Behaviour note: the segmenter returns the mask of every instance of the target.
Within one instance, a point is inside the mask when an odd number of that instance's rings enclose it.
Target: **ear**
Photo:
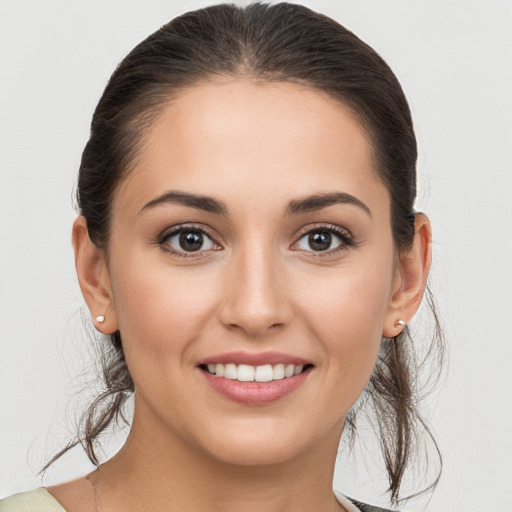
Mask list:
[[[106,259],[105,252],[92,243],[89,237],[86,220],[83,216],[79,216],[74,222],[72,232],[72,240],[75,256],[75,266],[81,290],[90,312],[96,329],[105,334],[109,334],[118,330],[118,323],[115,311]],[[104,321],[98,321],[97,316],[104,316]]]
[[[415,219],[415,235],[411,248],[401,252],[398,257],[395,283],[383,330],[383,337],[396,337],[403,329],[403,325],[397,325],[397,320],[402,320],[407,324],[413,317],[421,303],[431,262],[431,252],[432,238],[430,222],[426,214],[418,213]]]

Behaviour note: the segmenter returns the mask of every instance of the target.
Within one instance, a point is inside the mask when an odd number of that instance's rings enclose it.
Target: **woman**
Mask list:
[[[298,5],[252,5],[244,9],[228,5],[211,7],[178,17],[137,46],[116,69],[94,113],[90,139],[83,153],[78,185],[80,213],[72,229],[78,279],[95,328],[108,337],[110,360],[105,372],[106,390],[92,405],[80,440],[97,469],[84,478],[9,498],[0,504],[0,510],[110,511],[123,510],[239,510],[294,511],[377,510],[332,493],[333,471],[340,437],[355,431],[356,411],[374,410],[393,501],[398,502],[402,477],[411,460],[416,427],[424,424],[415,409],[414,368],[407,325],[420,306],[430,265],[431,233],[427,216],[414,212],[416,144],[408,105],[395,75],[374,51],[334,21]],[[120,452],[100,466],[94,448],[99,434],[122,413],[123,404],[132,392],[135,398],[130,433]]]

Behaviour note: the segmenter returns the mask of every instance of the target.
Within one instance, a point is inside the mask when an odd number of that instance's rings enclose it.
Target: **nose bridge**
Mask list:
[[[271,328],[284,325],[289,319],[290,310],[283,281],[284,276],[280,259],[273,245],[268,240],[262,240],[255,236],[248,240],[234,251],[228,270],[228,285],[225,292],[225,298],[222,310],[222,320],[224,324],[232,328],[237,326],[251,336],[256,336],[264,334]]]

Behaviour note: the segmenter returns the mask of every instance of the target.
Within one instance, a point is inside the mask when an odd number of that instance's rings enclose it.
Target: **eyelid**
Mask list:
[[[322,230],[327,231],[348,239],[354,239],[354,237],[348,229],[335,224],[327,223],[315,223],[306,226],[300,229],[296,237],[297,240],[301,238],[305,235],[313,232]]]

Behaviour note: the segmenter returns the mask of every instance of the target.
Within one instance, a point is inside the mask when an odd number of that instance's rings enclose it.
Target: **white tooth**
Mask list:
[[[284,364],[278,364],[273,367],[273,380],[280,380],[284,378],[285,376],[285,371]]]
[[[216,365],[214,364],[208,364],[207,366],[208,370],[211,374],[215,374],[216,372]]]
[[[287,365],[284,372],[284,376],[287,378],[291,377],[294,375],[295,365],[291,364],[290,364],[288,365]]]
[[[234,380],[237,379],[237,365],[230,363],[225,365],[224,376],[226,378]]]
[[[301,373],[303,369],[303,365],[300,365],[296,366],[294,371],[294,375],[297,375]]]
[[[256,369],[255,374],[255,378],[254,380],[258,382],[267,382],[272,381],[273,377],[273,371],[272,367],[269,363],[268,365],[257,366]]]
[[[216,376],[221,377],[223,377],[225,372],[225,368],[223,364],[216,364],[215,367],[215,372]]]
[[[238,365],[238,372],[237,377],[239,381],[248,382],[254,381],[255,371],[255,370],[254,366],[247,365],[243,364],[239,364],[241,365]]]

